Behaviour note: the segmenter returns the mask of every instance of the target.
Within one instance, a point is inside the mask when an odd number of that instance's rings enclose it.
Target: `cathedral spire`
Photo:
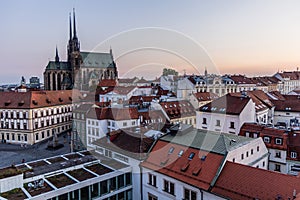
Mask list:
[[[70,31],[69,29],[70,33],[70,40],[72,40],[72,24],[71,15],[71,11],[69,14],[69,27]]]
[[[74,33],[73,31],[74,37],[75,38],[77,38],[76,31],[76,21],[75,12],[75,8],[73,8],[73,25]]]
[[[59,58],[57,46],[56,47],[56,51],[55,62],[59,63],[57,62],[59,62]]]

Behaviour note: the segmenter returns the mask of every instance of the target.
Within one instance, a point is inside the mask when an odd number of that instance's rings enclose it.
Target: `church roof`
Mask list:
[[[69,63],[67,62],[61,62],[49,61],[48,66],[47,64],[46,69],[53,70],[61,69],[62,70],[70,70],[71,68]]]
[[[82,57],[83,64],[81,64],[85,67],[88,67],[105,68],[109,67],[112,62],[113,64],[113,59],[110,53],[104,53],[86,52],[80,52],[80,53]]]

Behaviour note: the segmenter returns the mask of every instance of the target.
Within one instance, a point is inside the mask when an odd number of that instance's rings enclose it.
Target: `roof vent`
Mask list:
[[[186,163],[181,169],[182,172],[188,171],[186,170],[188,169],[190,164],[188,163]]]
[[[202,168],[203,167],[198,167],[197,169],[192,172],[192,173],[194,176],[198,176]]]
[[[164,166],[169,160],[169,158],[165,159],[167,160],[161,162],[161,164],[160,162],[161,166]]]

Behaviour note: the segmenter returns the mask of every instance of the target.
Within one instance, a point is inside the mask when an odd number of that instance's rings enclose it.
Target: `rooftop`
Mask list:
[[[219,133],[211,131],[192,129],[194,130],[188,132],[184,134],[176,134],[174,135],[168,134],[162,137],[160,140],[169,142],[189,147],[219,154],[224,155],[228,152],[246,144],[247,144],[253,140],[252,138],[248,138],[240,136],[238,136],[234,134]]]
[[[235,163],[230,162],[226,162],[226,163],[212,191],[214,193],[233,199],[238,199],[242,200],[249,199],[249,200],[258,199],[262,200],[269,199],[293,199],[294,190],[299,193],[300,189],[300,179],[299,177],[287,175],[280,173],[252,167]]]

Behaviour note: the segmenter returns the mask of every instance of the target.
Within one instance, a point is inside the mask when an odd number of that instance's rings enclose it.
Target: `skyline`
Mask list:
[[[3,1],[0,14],[1,36],[0,40],[2,47],[0,51],[1,67],[2,72],[1,83],[17,83],[24,74],[27,80],[31,76],[37,76],[43,79],[42,75],[48,60],[54,60],[55,52],[55,46],[57,45],[61,61],[66,59],[66,47],[68,40],[68,21],[69,13],[74,6],[76,10],[77,31],[82,51],[98,50],[108,52],[111,45],[115,56],[119,56],[126,51],[136,48],[141,44],[148,46],[153,44],[160,45],[165,42],[158,34],[155,38],[151,34],[154,29],[171,31],[176,38],[167,42],[167,54],[158,54],[148,49],[121,57],[117,61],[118,69],[121,77],[125,75],[131,78],[134,73],[149,79],[146,75],[154,77],[161,73],[164,65],[173,67],[182,74],[184,69],[189,73],[189,64],[176,56],[170,56],[170,52],[176,50],[180,55],[193,63],[202,74],[205,67],[214,72],[235,74],[258,75],[273,75],[279,70],[296,70],[300,63],[298,52],[300,52],[300,42],[298,38],[300,34],[300,14],[297,9],[300,5],[298,1],[241,1],[234,0],[223,2],[215,0],[211,1],[192,1],[188,4],[177,1],[167,1],[135,2],[131,4],[125,2],[93,1],[86,2],[73,0],[61,2],[56,0],[49,2],[38,3],[32,0],[27,2],[15,1]],[[187,40],[175,40],[183,35],[200,45],[197,51],[193,48],[193,44],[189,45]],[[135,30],[151,30],[140,37],[140,33]],[[120,40],[124,35],[128,41]],[[117,35],[122,37],[110,38]],[[143,75],[146,67],[147,74]],[[197,59],[204,55],[204,59]],[[126,33],[131,33],[128,38]],[[167,34],[163,38],[169,38]],[[187,44],[187,48],[181,47]]]

